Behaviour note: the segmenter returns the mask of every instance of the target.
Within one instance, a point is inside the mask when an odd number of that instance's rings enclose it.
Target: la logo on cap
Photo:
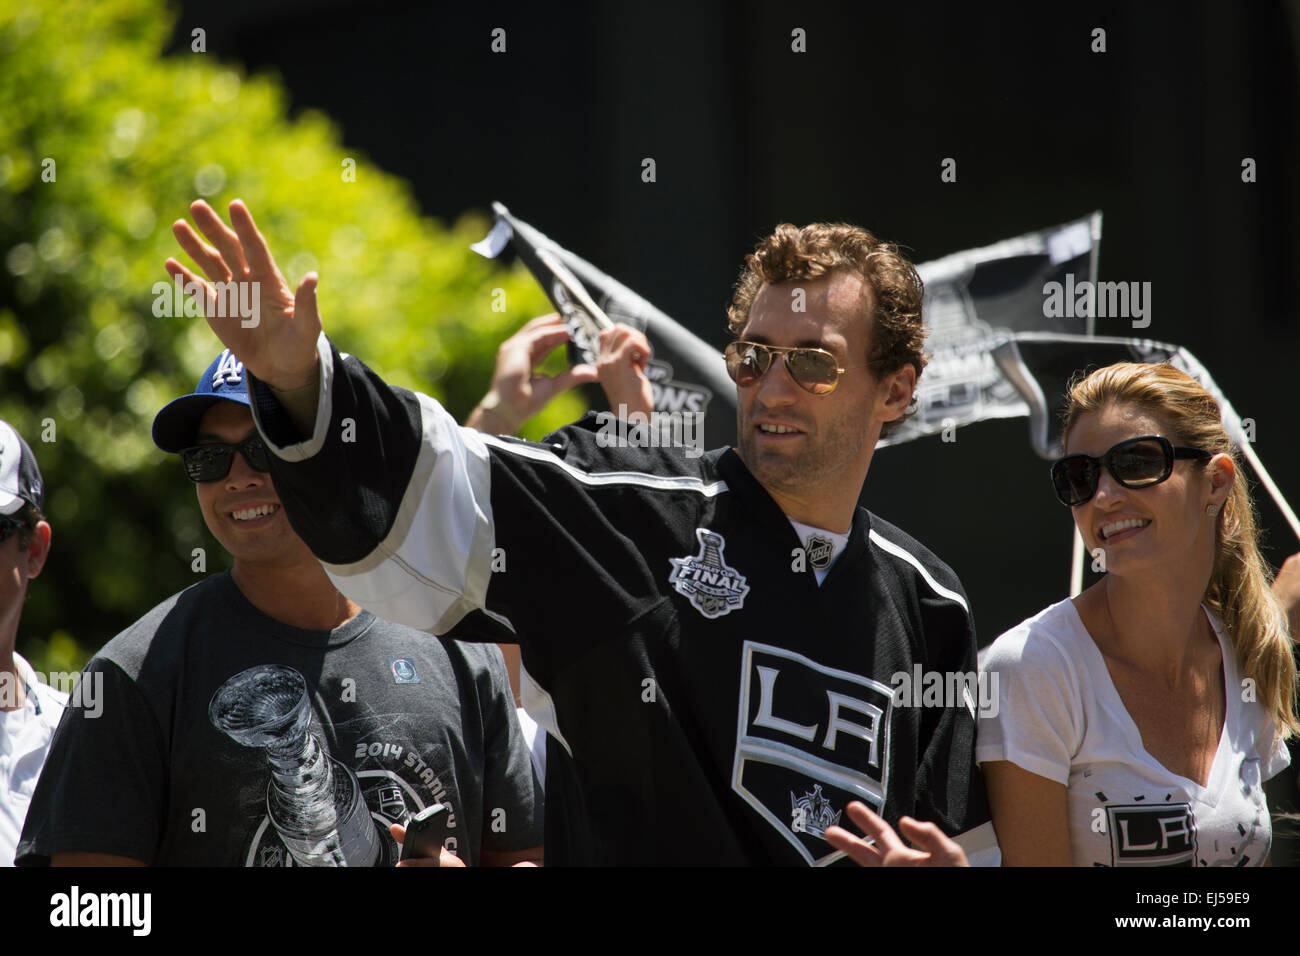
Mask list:
[[[221,353],[212,377],[212,386],[214,390],[220,387],[223,383],[227,385],[239,385],[242,381],[244,366],[227,348]]]

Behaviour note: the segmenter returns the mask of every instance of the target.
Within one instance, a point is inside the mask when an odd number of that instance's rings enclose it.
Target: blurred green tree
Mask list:
[[[449,228],[420,215],[408,186],[344,145],[329,118],[312,111],[289,120],[287,96],[275,78],[252,77],[204,52],[162,56],[175,17],[162,0],[0,1],[0,413],[33,445],[45,477],[54,548],[45,573],[30,589],[17,644],[38,670],[75,670],[112,635],[172,593],[197,581],[191,550],[205,548],[208,574],[229,565],[229,558],[207,531],[179,463],[152,446],[151,418],[169,399],[188,392],[221,347],[202,319],[153,316],[154,283],[169,280],[161,264],[169,254],[184,260],[169,227],[200,196],[221,210],[236,196],[247,201],[292,287],[306,271],[319,270],[321,314],[340,349],[357,353],[392,383],[426,391],[462,420],[488,385],[498,344],[530,317],[548,309],[543,293],[522,267],[506,270],[468,250],[489,226],[487,215],[467,215]],[[584,412],[582,396],[569,392],[523,429],[535,439]],[[548,359],[552,372],[564,366],[559,352]]]

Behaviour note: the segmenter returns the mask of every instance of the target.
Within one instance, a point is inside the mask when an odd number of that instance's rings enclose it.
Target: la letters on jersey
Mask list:
[[[860,800],[878,812],[886,801],[893,695],[890,686],[849,672],[826,667],[800,654],[747,640],[743,648],[738,730],[731,787],[788,840],[811,865],[826,865],[844,856],[823,840],[826,827],[843,824],[843,810],[850,800]]]
[[[1106,806],[1112,853],[1112,866],[1194,866],[1196,854],[1196,830],[1190,805],[1185,803],[1152,806],[1132,805]]]

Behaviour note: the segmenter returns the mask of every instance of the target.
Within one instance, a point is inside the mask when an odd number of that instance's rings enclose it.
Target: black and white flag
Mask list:
[[[1075,221],[1013,238],[985,247],[963,251],[917,266],[925,285],[924,314],[928,329],[927,350],[933,354],[917,389],[918,412],[881,445],[891,445],[985,419],[1028,416],[1031,408],[994,359],[994,349],[1015,334],[1032,331],[1092,336],[1095,321],[1089,314],[1049,317],[1043,288],[1049,283],[1095,282],[1101,227],[1100,211]],[[489,236],[473,247],[483,255],[495,258],[510,242],[569,324],[572,340],[569,357],[575,362],[594,362],[596,338],[605,322],[623,322],[644,331],[654,352],[649,368],[656,412],[702,413],[704,447],[713,448],[734,443],[736,414],[735,393],[719,351],[627,287],[494,203],[495,224]]]
[[[1050,316],[1044,289],[1054,282],[1072,286],[1079,278],[1095,284],[1101,231],[1100,211],[1079,220],[1015,237],[986,247],[961,251],[917,266],[926,288],[923,309],[927,330],[926,349],[932,356],[919,382],[916,396],[917,412],[880,444],[885,447],[983,420],[1026,416],[1031,410],[994,358],[994,348],[1019,333],[1038,332],[1092,336],[1096,325],[1090,309],[1059,316]]]

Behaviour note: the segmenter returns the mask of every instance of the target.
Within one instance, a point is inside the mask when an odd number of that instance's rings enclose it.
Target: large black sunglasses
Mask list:
[[[1050,468],[1056,494],[1063,504],[1072,507],[1085,503],[1093,497],[1097,490],[1103,465],[1121,486],[1132,489],[1146,488],[1161,483],[1170,477],[1175,459],[1210,459],[1213,454],[1202,449],[1173,445],[1163,436],[1148,435],[1125,440],[1115,445],[1098,458],[1083,454],[1068,455],[1055,461]]]
[[[242,453],[249,466],[255,471],[264,473],[269,471],[269,452],[259,435],[254,434],[239,444],[209,443],[187,448],[180,452],[186,474],[192,482],[201,483],[224,479],[230,472],[235,452]]]
[[[838,366],[838,361],[833,354],[820,348],[800,347],[779,347],[739,340],[728,345],[723,353],[728,373],[738,386],[747,387],[757,383],[768,370],[777,354],[783,355],[786,369],[797,384],[808,392],[818,395],[828,394],[836,388],[840,374],[850,370]]]

